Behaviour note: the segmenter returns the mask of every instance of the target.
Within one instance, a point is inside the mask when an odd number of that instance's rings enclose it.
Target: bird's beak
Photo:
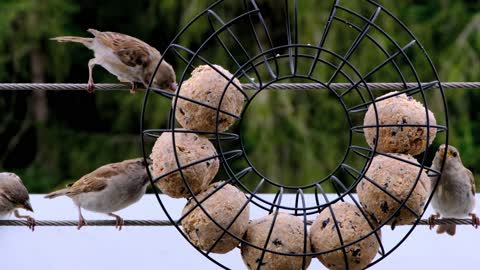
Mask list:
[[[177,90],[178,86],[179,85],[175,82],[169,85],[169,89],[174,92]]]
[[[153,163],[152,159],[148,158],[146,160],[148,165],[152,165]]]
[[[146,164],[144,159],[143,161],[142,159],[142,165],[146,167],[150,165],[152,165],[153,161],[149,158],[147,158],[146,160]]]
[[[34,211],[29,201],[27,201],[23,206],[24,209],[31,212],[35,212]]]

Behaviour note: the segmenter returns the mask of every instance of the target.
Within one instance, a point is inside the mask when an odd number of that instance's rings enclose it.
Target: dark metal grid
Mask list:
[[[164,131],[171,132],[173,144],[175,144],[174,132],[191,132],[209,135],[219,150],[219,154],[188,164],[180,164],[176,150],[173,147],[178,169],[174,171],[180,174],[196,205],[191,211],[198,207],[218,226],[222,228],[224,232],[210,248],[207,252],[194,247],[219,266],[228,268],[223,264],[209,256],[210,252],[226,233],[246,245],[252,246],[262,251],[257,267],[259,269],[266,252],[288,256],[303,256],[303,267],[307,256],[315,256],[341,249],[344,255],[344,263],[348,267],[345,248],[360,241],[373,234],[379,239],[378,231],[404,207],[417,217],[416,222],[404,237],[394,247],[387,251],[380,242],[380,257],[368,266],[372,266],[394,251],[410,234],[422,216],[417,214],[405,204],[418,182],[423,170],[437,175],[441,173],[425,166],[426,154],[422,155],[420,165],[414,164],[419,170],[416,180],[406,199],[400,200],[381,187],[374,180],[364,176],[376,154],[413,164],[407,160],[377,151],[377,141],[372,149],[352,144],[351,133],[363,133],[363,128],[375,128],[378,137],[380,127],[402,126],[418,126],[427,128],[426,137],[429,141],[430,127],[446,133],[446,141],[448,141],[448,121],[446,104],[443,89],[434,66],[422,46],[404,24],[384,8],[373,1],[365,0],[376,8],[369,19],[354,11],[340,5],[340,0],[334,1],[327,23],[318,46],[298,44],[298,20],[297,1],[293,1],[293,26],[291,25],[289,1],[285,0],[284,5],[287,41],[287,45],[274,46],[262,13],[255,0],[243,0],[246,12],[226,22],[213,9],[224,1],[220,0],[215,2],[193,19],[173,40],[166,50],[165,54],[172,53],[187,65],[180,78],[179,88],[175,94],[159,89],[151,89],[151,83],[145,97],[141,123],[143,152],[146,158],[145,136],[156,137],[154,133]],[[335,171],[341,169],[355,181],[347,188],[333,173],[311,185],[301,187],[287,186],[275,182],[263,176],[247,158],[240,135],[218,132],[220,112],[241,120],[244,112],[254,97],[269,85],[280,80],[289,78],[298,78],[309,79],[323,86],[334,94],[343,106],[351,127],[349,131],[350,141],[344,159]],[[378,124],[377,101],[365,80],[391,62],[405,87],[397,95],[404,94],[411,95],[419,93],[423,100],[427,121],[426,125],[409,125],[401,124],[395,125],[353,126],[350,114],[363,112],[372,104]],[[292,210],[294,216],[303,216],[305,232],[307,228],[306,217],[328,209],[334,219],[341,244],[339,248],[308,254],[304,245],[304,254],[287,254],[267,249],[268,243],[276,221],[276,214],[281,210]],[[235,220],[248,204],[252,203],[270,213],[275,213],[267,239],[263,247],[254,246],[227,231],[234,221],[225,227],[217,223],[202,206],[203,202],[228,183],[236,185],[250,195]],[[210,62],[200,55],[203,49],[211,44],[210,40],[216,40],[227,55],[238,67],[232,78],[227,78],[221,73],[228,81],[217,107],[192,100],[180,95],[182,83],[188,70],[194,68],[193,62],[198,60],[218,71]],[[398,209],[384,223],[374,226],[370,221],[358,202],[351,194],[353,190],[362,179],[374,184],[399,204]],[[182,169],[215,158],[220,158],[223,167],[230,178],[219,186],[210,194],[201,200],[197,199],[183,175]],[[350,243],[344,243],[331,204],[337,201],[343,201],[345,196],[349,196],[362,213],[372,229],[370,233]],[[184,130],[180,131],[175,128],[175,119],[174,115],[179,97],[216,111],[216,128],[215,132]],[[146,106],[150,92],[174,99],[170,112],[168,129],[143,130]],[[370,39],[383,53],[388,58],[364,76],[348,61],[364,38]],[[359,33],[346,54],[341,56],[323,47],[333,22],[339,22],[350,27]],[[209,24],[213,32],[195,52],[177,43],[181,34],[207,13]],[[445,116],[446,125],[431,125],[428,113],[428,104],[425,91],[438,85],[441,93]],[[437,79],[425,86],[406,53],[412,47],[420,49],[427,59]],[[243,94],[247,102],[241,115],[237,116],[220,110],[225,93],[231,83]],[[405,30],[412,39],[409,43],[402,47],[375,22],[380,13],[386,14]],[[249,55],[243,44],[229,27],[241,23],[245,23],[246,18],[252,30],[259,53],[254,56]],[[244,54],[250,60],[242,64],[236,59],[219,35],[226,32],[240,46]],[[396,56],[403,56],[416,80],[418,86],[408,88],[404,75],[395,61]],[[374,28],[386,37],[398,50],[390,55],[368,32],[370,28]],[[312,76],[318,63],[324,64],[336,70],[325,84]],[[276,195],[272,202],[259,197],[257,191],[266,183],[279,187]],[[340,94],[329,87],[340,73],[352,85]],[[356,169],[344,162],[350,151],[357,156],[365,159],[365,164],[361,170]],[[234,78],[245,78],[256,88],[256,92],[250,97],[240,87],[233,82]],[[253,172],[261,179],[252,192],[241,181],[242,177]],[[286,190],[296,190],[295,208],[282,205],[282,196]],[[343,98],[353,91],[360,97],[363,103],[347,109]],[[364,20],[364,25],[360,27],[341,18],[336,13],[337,9]],[[307,75],[297,73],[298,60],[303,58],[312,59],[311,68]],[[316,206],[306,206],[303,189],[315,187]],[[250,165],[239,172],[235,172],[229,161],[241,157],[245,158]],[[288,58],[291,75],[280,77],[278,60],[284,57]],[[326,181],[331,182],[339,198],[332,200],[328,199],[321,184]],[[255,27],[255,19],[258,19],[267,38],[270,48],[266,49],[262,46],[261,38]],[[226,151],[222,149],[221,141],[239,141],[241,149]],[[337,66],[320,58],[322,51],[341,59],[341,64]],[[266,66],[271,79],[265,84],[257,68],[262,65]],[[341,70],[346,64],[361,78],[356,82]],[[157,198],[168,218],[173,221],[156,189]],[[316,50],[314,55],[299,53],[301,47]],[[181,220],[190,213],[185,213],[175,224],[183,236],[188,239],[179,227]],[[252,69],[258,79],[258,84],[246,74]],[[191,58],[187,59],[179,53],[177,49],[187,52]],[[148,171],[152,182],[161,180],[165,175],[153,178]],[[275,52],[286,48],[289,53],[280,55]],[[368,93],[368,102],[359,88]],[[325,203],[320,203],[318,193],[321,193]],[[275,65],[275,72],[269,64],[272,60]],[[220,28],[215,28],[214,24],[221,24]],[[360,150],[368,152],[363,155]],[[431,199],[429,198],[424,211]],[[303,205],[298,205],[300,199]],[[306,234],[303,242],[306,244]]]

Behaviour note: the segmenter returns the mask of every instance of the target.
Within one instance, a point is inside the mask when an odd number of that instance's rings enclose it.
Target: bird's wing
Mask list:
[[[128,66],[132,67],[139,66],[145,67],[151,64],[153,60],[157,57],[159,58],[160,53],[157,50],[146,43],[138,39],[124,34],[112,32],[102,32],[92,29],[87,30],[92,33],[96,38],[100,42],[105,46],[111,49],[121,62]]]
[[[13,198],[15,197],[7,191],[9,190],[7,189],[0,189],[0,197],[2,197],[13,204],[17,204],[17,203]]]
[[[473,173],[469,170],[470,169],[465,168],[466,171],[470,181],[471,189],[472,194],[475,196],[476,192],[475,182]]]
[[[109,165],[105,165],[90,173],[84,176],[70,186],[67,195],[76,195],[82,193],[93,192],[97,192],[102,190],[106,188],[108,180],[114,176],[120,173],[118,169],[114,166]]]

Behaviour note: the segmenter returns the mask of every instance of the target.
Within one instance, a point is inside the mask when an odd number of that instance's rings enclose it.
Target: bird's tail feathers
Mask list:
[[[443,225],[443,224],[438,226],[437,231],[438,234],[441,234],[446,232],[447,234],[452,236],[455,235],[456,231],[456,225],[454,224],[447,224]]]
[[[69,42],[80,43],[84,45],[89,48],[90,48],[93,42],[93,38],[89,38],[73,36],[61,36],[59,37],[55,37],[50,39],[50,40],[54,40],[60,42]]]
[[[57,197],[66,195],[69,191],[69,189],[67,188],[63,189],[62,189],[48,194],[43,197],[47,199],[52,199]]]

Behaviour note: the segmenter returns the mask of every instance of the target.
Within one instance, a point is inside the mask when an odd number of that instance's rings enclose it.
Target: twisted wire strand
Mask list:
[[[85,91],[87,88],[87,84],[57,83],[0,83],[0,91],[30,91],[34,90],[53,91]],[[265,89],[274,90],[310,90],[327,89],[325,85],[317,83],[279,83],[270,85]],[[392,83],[387,82],[383,83],[367,83],[368,87],[372,90],[402,90],[407,88],[418,87],[418,83],[408,83],[405,85],[402,83]],[[480,88],[480,82],[442,82],[441,84],[443,88],[454,89],[473,89]],[[130,84],[112,84],[109,83],[105,84],[95,84],[95,90],[100,91],[107,91],[130,90],[131,86]],[[347,89],[353,85],[349,83],[333,83],[329,86],[332,90]],[[252,84],[243,84],[242,87],[246,90],[256,90],[257,88]],[[357,88],[362,88],[364,87],[361,83]],[[433,88],[438,88],[440,84],[436,84]],[[431,83],[422,83],[426,86]],[[145,89],[137,89],[142,91]]]
[[[124,226],[173,226],[174,224],[167,220],[124,220]],[[49,227],[66,226],[77,226],[79,221],[73,220],[35,220],[35,226],[45,226]],[[451,224],[460,225],[473,225],[472,219],[435,219],[434,222],[435,225],[447,225]],[[87,222],[87,226],[116,226],[116,220],[91,220]],[[25,220],[0,220],[0,226],[27,226],[28,222]],[[418,225],[429,225],[429,221],[426,219],[424,219],[419,221]],[[310,220],[306,223],[310,225],[314,222]]]
[[[53,91],[85,91],[87,88],[87,84],[57,83],[0,83],[0,91],[30,91],[34,90]],[[265,89],[276,90],[306,90],[327,89],[325,85],[317,83],[280,83],[270,85]],[[367,83],[368,87],[372,90],[402,90],[406,88],[418,87],[418,83],[389,83]],[[124,220],[124,226],[173,226],[172,222],[165,220]],[[456,89],[473,89],[480,88],[480,82],[445,82],[441,84],[443,88]],[[104,91],[130,90],[131,85],[119,83],[115,84],[106,83],[108,84],[95,84],[95,90]],[[48,220],[36,220],[36,226],[77,226],[77,221],[67,220],[60,221]],[[464,225],[473,225],[471,219],[437,219],[433,222],[437,225],[449,224]],[[89,226],[116,226],[115,220],[92,220],[87,222]],[[0,226],[25,226],[29,223],[24,220],[0,220]],[[332,90],[347,89],[353,86],[348,83],[333,83],[329,86]],[[244,90],[256,90],[257,88],[252,84],[242,84]],[[421,220],[417,225],[429,225],[429,220]],[[425,86],[431,86],[431,83],[424,83]],[[312,221],[307,221],[307,224],[311,225]],[[438,88],[439,84],[432,86]],[[359,85],[359,89],[365,86]]]

